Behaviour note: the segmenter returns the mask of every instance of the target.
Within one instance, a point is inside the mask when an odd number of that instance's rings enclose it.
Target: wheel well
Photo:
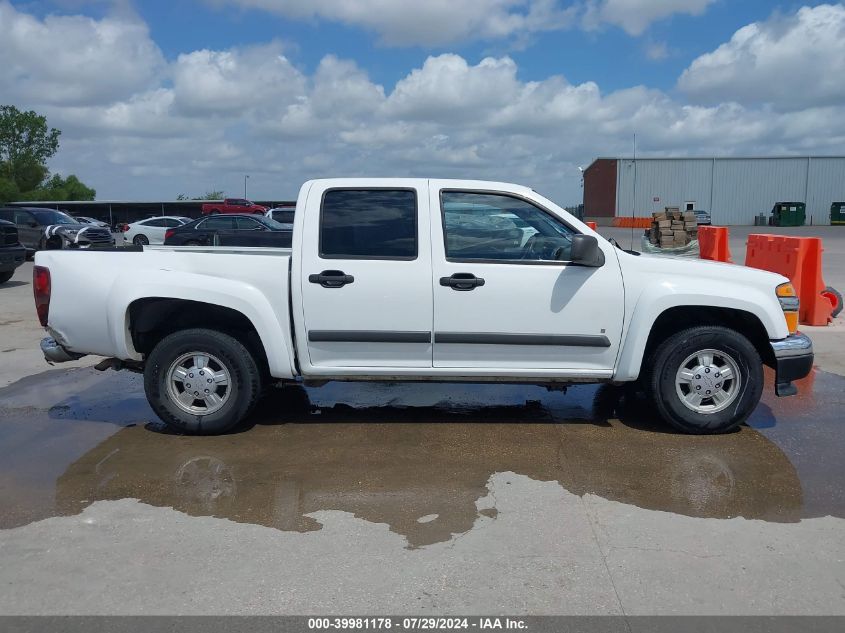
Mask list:
[[[643,364],[647,363],[651,355],[660,343],[670,336],[687,328],[699,326],[721,326],[730,328],[744,335],[754,346],[765,364],[770,365],[774,363],[773,353],[766,330],[759,318],[749,312],[736,309],[705,306],[677,306],[666,310],[656,319],[650,331],[643,357]]]
[[[164,337],[177,331],[192,328],[207,328],[225,333],[240,341],[253,355],[260,368],[265,372],[269,371],[266,354],[261,339],[251,321],[242,313],[230,308],[208,303],[182,299],[164,298],[147,298],[134,301],[129,307],[129,328],[135,350],[147,356]]]

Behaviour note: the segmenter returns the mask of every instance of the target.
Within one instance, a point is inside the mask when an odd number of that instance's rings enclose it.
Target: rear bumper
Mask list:
[[[26,256],[26,249],[22,246],[11,246],[0,248],[0,272],[5,272],[13,270],[24,263]]]
[[[61,363],[79,359],[84,355],[68,351],[52,337],[44,337],[40,343],[40,347],[44,356],[46,361],[50,363]]]
[[[799,332],[784,339],[777,341],[771,341],[774,359],[776,376],[775,383],[775,391],[778,396],[787,396],[796,394],[797,390],[792,381],[806,377],[812,371],[814,356],[812,342],[809,337]]]

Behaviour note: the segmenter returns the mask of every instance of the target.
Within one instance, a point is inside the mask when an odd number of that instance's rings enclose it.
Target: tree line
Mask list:
[[[87,186],[72,174],[66,177],[48,172],[47,162],[58,150],[61,131],[48,126],[46,117],[31,111],[22,111],[12,105],[1,105],[0,110],[0,205],[11,201],[42,200],[94,200],[96,190]]]

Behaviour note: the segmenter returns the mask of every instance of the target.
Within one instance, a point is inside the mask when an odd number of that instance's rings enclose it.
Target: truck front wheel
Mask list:
[[[649,385],[651,394],[662,417],[679,430],[693,434],[715,434],[728,432],[746,420],[760,400],[764,379],[761,359],[756,349],[746,337],[731,329],[718,326],[702,326],[684,330],[669,337],[661,343],[652,357]]]
[[[145,367],[144,384],[148,400],[155,413],[171,428],[183,433],[209,435],[224,433],[232,429],[250,413],[260,396],[262,382],[258,366],[249,350],[235,338],[218,331],[198,328],[178,331],[162,339],[148,356]]]

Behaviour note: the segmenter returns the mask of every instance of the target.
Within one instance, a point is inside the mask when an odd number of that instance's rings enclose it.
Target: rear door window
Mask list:
[[[326,259],[392,259],[409,260],[416,259],[418,251],[417,222],[417,199],[415,190],[363,189],[333,189],[325,192],[322,202],[320,232],[320,257]]]
[[[36,221],[33,215],[26,211],[16,210],[15,213],[15,223],[21,225],[29,225]]]
[[[200,224],[202,229],[211,230],[230,230],[235,228],[234,218],[228,217],[213,217]]]

